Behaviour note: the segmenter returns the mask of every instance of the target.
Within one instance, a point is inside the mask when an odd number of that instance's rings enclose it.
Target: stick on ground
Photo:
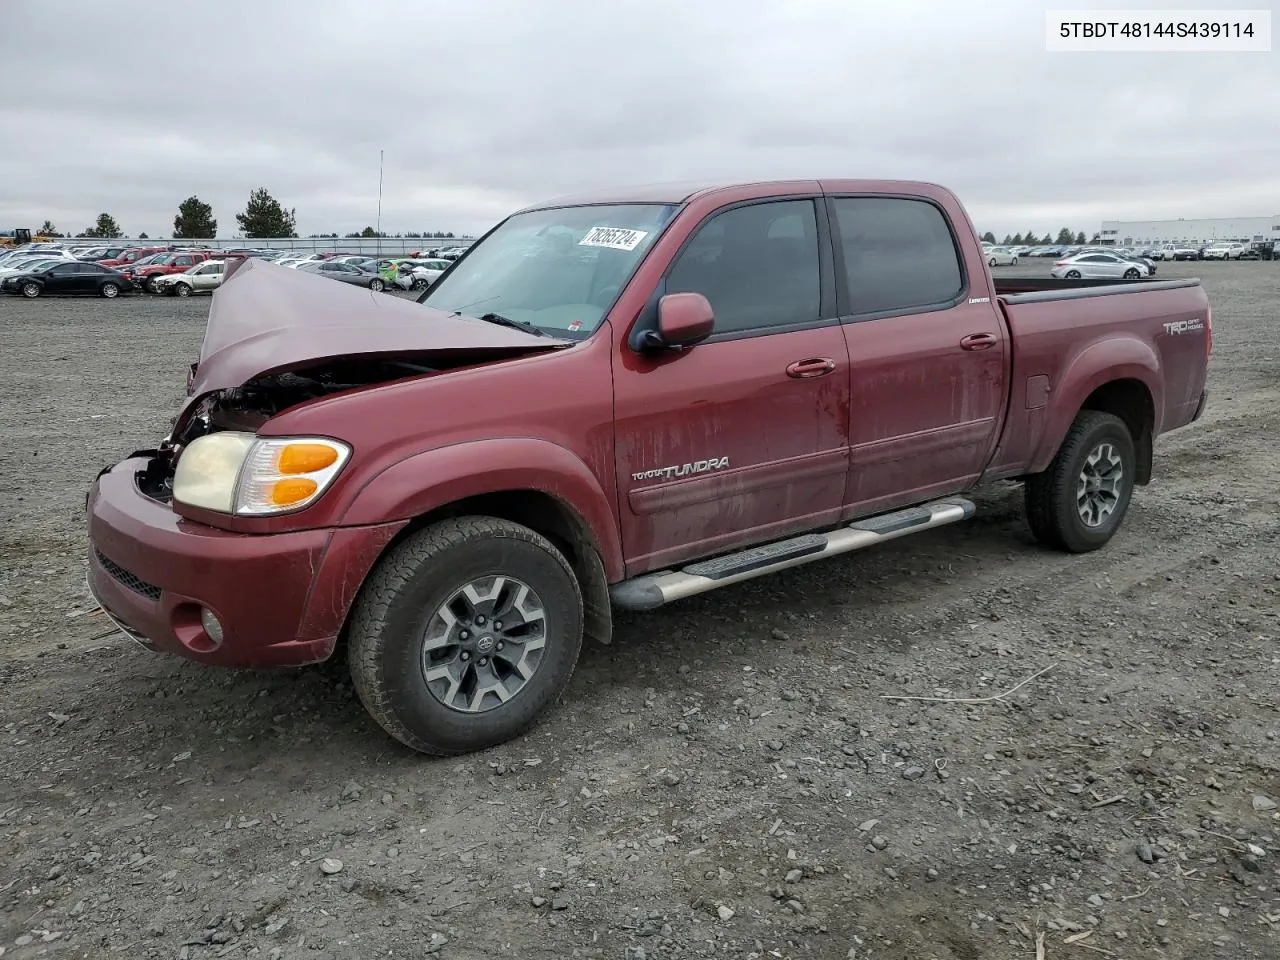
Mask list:
[[[895,699],[909,701],[918,701],[942,703],[969,704],[979,704],[1000,701],[1035,679],[1053,669],[1059,665],[1055,663],[1043,668],[1002,693],[988,697],[978,698],[955,698],[897,695],[881,695],[881,699]]]

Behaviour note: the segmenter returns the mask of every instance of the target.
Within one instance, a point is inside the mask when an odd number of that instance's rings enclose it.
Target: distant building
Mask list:
[[[1102,221],[1099,241],[1106,245],[1129,246],[1143,246],[1167,243],[1184,243],[1198,246],[1220,241],[1245,243],[1249,245],[1266,241],[1280,241],[1280,215],[1265,217],[1248,217],[1209,219],[1186,219],[1147,221]]]

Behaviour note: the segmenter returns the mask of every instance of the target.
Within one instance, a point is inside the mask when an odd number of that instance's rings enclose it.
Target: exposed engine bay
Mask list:
[[[173,432],[152,454],[147,468],[137,478],[140,489],[150,498],[163,502],[171,500],[174,467],[183,448],[198,437],[224,430],[256,431],[266,421],[288,409],[309,401],[371,386],[437,374],[448,370],[471,366],[512,355],[505,351],[482,350],[465,353],[458,351],[429,358],[437,362],[430,365],[402,355],[391,357],[366,356],[325,361],[313,367],[267,374],[251,379],[239,387],[214,391],[201,398],[180,418],[175,420]]]
[[[368,386],[436,373],[443,369],[399,358],[354,358],[334,361],[303,371],[286,371],[257,377],[236,388],[217,391],[200,400],[184,424],[174,424],[181,432],[171,438],[175,446],[183,445],[204,434],[227,429],[254,431],[270,418],[294,406],[311,400]]]

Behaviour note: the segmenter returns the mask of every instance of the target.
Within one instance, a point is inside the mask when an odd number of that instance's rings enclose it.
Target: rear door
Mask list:
[[[82,276],[83,282],[82,292],[89,293],[96,293],[101,285],[107,278],[107,269],[96,263],[83,264]]]
[[[211,291],[219,286],[222,280],[226,265],[225,261],[208,262],[201,268],[199,289]]]
[[[845,515],[860,515],[963,490],[977,480],[994,450],[1006,402],[1007,333],[996,305],[990,302],[984,263],[976,249],[967,262],[955,237],[969,224],[952,221],[942,206],[926,198],[835,194],[829,200],[836,265],[837,299],[850,359],[850,468]]]
[[[656,293],[700,292],[711,302],[716,318],[713,337],[691,348],[659,354],[638,354],[625,347],[615,370],[616,463],[622,538],[630,575],[835,521],[840,512],[846,483],[849,404],[849,363],[843,335],[835,317],[831,262],[820,198],[803,197],[750,202],[713,213],[695,230],[671,264]]]

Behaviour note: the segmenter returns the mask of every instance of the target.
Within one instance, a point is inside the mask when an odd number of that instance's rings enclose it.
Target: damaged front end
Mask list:
[[[573,346],[573,342],[531,334],[454,314],[446,314],[407,300],[350,287],[260,261],[248,260],[223,282],[214,299],[199,360],[188,367],[186,381],[187,400],[172,422],[172,431],[156,449],[133,454],[147,459],[147,467],[137,478],[139,489],[153,500],[171,503],[174,470],[184,448],[200,437],[220,431],[257,432],[265,422],[288,409],[334,395]]]

